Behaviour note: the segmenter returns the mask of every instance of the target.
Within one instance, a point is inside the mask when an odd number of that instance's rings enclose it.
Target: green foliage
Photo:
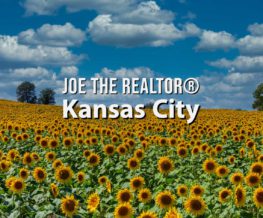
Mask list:
[[[35,85],[32,83],[25,81],[26,82],[22,82],[17,88],[16,92],[17,96],[17,100],[20,102],[31,103],[36,103],[37,99],[37,98],[35,94]]]
[[[55,104],[55,93],[52,89],[48,88],[43,89],[40,93],[40,95],[38,101],[41,104]]]
[[[259,84],[261,85],[258,85],[257,89],[254,91],[253,96],[255,99],[255,100],[252,106],[253,108],[259,110],[259,111],[263,111],[263,83]]]

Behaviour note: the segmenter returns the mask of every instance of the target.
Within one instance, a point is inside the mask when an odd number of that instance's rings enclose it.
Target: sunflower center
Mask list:
[[[122,193],[121,197],[122,201],[127,202],[130,200],[130,194],[127,192],[123,192],[125,193]]]
[[[60,173],[60,178],[65,180],[65,179],[69,178],[70,174],[69,174],[68,170],[61,170]]]
[[[17,190],[18,188],[18,190],[22,188],[23,186],[22,182],[18,181],[17,182],[16,181],[14,185]]]
[[[124,216],[128,215],[129,211],[127,207],[123,206],[121,207],[120,207],[118,212],[120,216]]]
[[[198,200],[192,200],[191,203],[191,207],[192,209],[197,211],[202,209],[202,205],[200,201]]]
[[[240,200],[243,198],[243,194],[241,190],[237,190],[236,195],[237,199]]]
[[[43,179],[44,177],[45,176],[43,171],[38,171],[38,174],[37,174],[40,179]]]
[[[133,160],[130,162],[130,164],[132,167],[136,167],[137,165],[137,161]]]
[[[263,168],[261,166],[257,165],[253,167],[252,171],[255,173],[261,174],[263,170]]]
[[[227,191],[223,191],[221,195],[221,196],[224,200],[228,195],[228,192]]]
[[[256,196],[257,201],[261,203],[263,203],[263,191],[259,192],[258,192]]]
[[[207,165],[207,169],[210,170],[214,170],[215,167],[214,163],[210,162],[208,162]]]
[[[133,186],[137,188],[141,186],[141,181],[140,180],[136,180],[134,181],[133,182]]]
[[[148,194],[145,192],[143,192],[141,196],[141,197],[145,199],[148,198]]]
[[[234,179],[235,182],[240,182],[241,181],[241,177],[239,176],[235,176]]]
[[[170,205],[172,201],[171,197],[167,195],[163,195],[161,198],[161,202],[165,205]]]
[[[69,211],[74,211],[75,207],[75,202],[72,200],[68,200],[65,204],[65,208]]]
[[[167,171],[171,169],[171,163],[168,161],[164,161],[163,163],[162,161],[161,168],[166,171]]]
[[[258,177],[254,176],[251,176],[249,179],[249,181],[253,184],[258,182]]]
[[[90,159],[90,163],[92,163],[92,164],[97,162],[97,157],[95,156],[91,156]]]
[[[200,195],[202,191],[201,190],[200,188],[196,188],[195,187],[194,192],[196,195]]]

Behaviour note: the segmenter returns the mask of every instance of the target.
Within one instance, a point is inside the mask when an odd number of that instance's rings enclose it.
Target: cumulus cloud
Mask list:
[[[225,58],[220,59],[215,61],[209,62],[210,65],[216,67],[222,68],[226,68],[232,71],[249,72],[262,72],[263,68],[263,56],[250,57],[246,56],[239,56],[233,60],[229,60]]]
[[[263,36],[263,24],[255,23],[253,24],[248,26],[248,30],[252,35],[257,36]]]
[[[111,15],[98,15],[94,20],[90,22],[88,30],[93,41],[99,44],[106,45],[113,45],[121,47],[151,46],[157,47],[160,46],[165,46],[173,44],[174,41],[181,39],[199,34],[199,29],[196,25],[192,24],[188,24],[184,25],[182,30],[180,30],[171,23],[167,24],[165,23],[161,23],[157,24],[155,23],[139,24],[115,23]]]
[[[235,46],[235,39],[231,34],[224,31],[216,32],[208,30],[204,30],[201,35],[200,37],[200,41],[198,43],[196,47],[197,50],[213,50],[211,51],[218,49],[226,49],[224,50],[231,48]]]
[[[23,6],[26,10],[26,14],[29,15],[35,14],[42,15],[48,15],[53,14],[59,9],[63,7],[65,7],[68,12],[76,12],[82,10],[94,10],[100,13],[118,13],[122,11],[129,11],[129,9],[138,1],[136,0],[117,0],[113,1],[103,0],[73,0],[75,1],[69,0],[25,0],[21,2]]]
[[[252,93],[256,88],[259,83],[263,80],[263,72],[253,73],[249,73],[231,72],[227,74],[221,73],[208,73],[210,74],[200,76],[198,79],[201,85],[201,89],[199,93],[195,96],[196,100],[204,107],[211,108],[235,108],[252,109],[251,105],[253,101]]]
[[[147,77],[145,78],[154,77],[155,74],[154,73],[150,68],[146,67],[127,68],[122,67],[122,68],[115,70],[114,70],[107,68],[103,68],[100,73],[95,74],[96,77],[111,77],[122,78],[126,77],[130,78],[135,77],[133,78]]]
[[[89,23],[89,32],[93,41],[99,44],[108,45],[114,45],[122,47],[145,46],[163,46],[167,45],[172,44],[173,40],[183,38],[181,31],[176,28],[173,24],[153,24],[153,23],[141,25],[137,24],[130,24],[114,23],[111,15],[98,15],[94,20]]]
[[[0,35],[0,62],[2,66],[8,66],[12,65],[23,66],[23,65],[28,66],[41,66],[45,65],[56,66],[62,66],[71,65],[76,63],[82,59],[83,57],[72,54],[67,48],[63,47],[52,47],[39,45],[35,46],[31,46],[23,45],[18,42],[18,38],[15,36]]]
[[[61,69],[60,76],[63,77],[76,77],[78,73],[78,68],[75,66],[65,66],[67,67],[62,67]]]
[[[82,43],[85,39],[85,32],[80,29],[76,28],[70,23],[66,23],[65,25],[55,25],[45,24],[36,30],[30,29],[27,30],[22,32],[18,35],[18,43],[22,44],[31,45],[35,45],[56,46],[60,47],[77,46],[82,44]]]
[[[174,17],[175,16],[173,12],[167,10],[163,10],[159,7],[155,1],[150,1],[146,2],[142,2],[133,10],[123,13],[116,15],[113,18],[114,22],[128,23],[131,24],[140,24],[153,23],[157,24],[166,23],[170,23],[173,21]]]

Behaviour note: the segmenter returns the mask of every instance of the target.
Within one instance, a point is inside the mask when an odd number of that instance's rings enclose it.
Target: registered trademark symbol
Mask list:
[[[189,94],[196,94],[199,90],[200,86],[198,80],[194,78],[189,78],[185,80],[183,85],[184,87],[184,91]]]

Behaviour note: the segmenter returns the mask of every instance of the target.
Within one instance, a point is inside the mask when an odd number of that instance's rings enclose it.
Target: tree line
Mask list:
[[[41,104],[55,104],[55,94],[54,90],[50,88],[46,88],[40,91],[39,97],[37,98],[35,89],[35,85],[31,82],[25,81],[20,84],[17,88],[16,92],[18,101],[21,102],[36,104],[36,103]],[[252,108],[260,111],[263,111],[263,83],[262,83],[258,85],[256,89],[253,93],[254,101],[252,105]],[[146,104],[146,108],[152,108],[153,104],[152,102],[148,102],[150,103]]]
[[[17,87],[16,92],[17,97],[17,101],[26,103],[37,104],[35,103],[42,104],[52,104],[52,105],[56,103],[55,100],[55,92],[54,90],[50,88],[46,88],[41,90],[39,95],[37,98],[35,88],[35,84],[27,81],[24,81]]]

